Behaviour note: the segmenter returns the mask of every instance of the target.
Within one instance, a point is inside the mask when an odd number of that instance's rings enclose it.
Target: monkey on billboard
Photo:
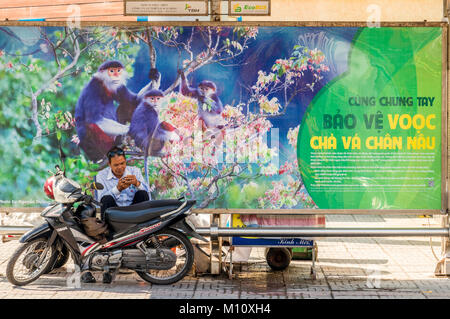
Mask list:
[[[161,152],[166,142],[173,141],[178,141],[181,139],[177,132],[177,129],[168,123],[159,121],[158,109],[160,100],[164,97],[163,92],[158,89],[154,89],[149,85],[146,89],[139,92],[140,98],[140,102],[133,114],[130,126],[129,135],[134,139],[135,143],[144,153],[144,168],[146,181],[149,181],[148,170],[148,164],[147,159],[149,156],[162,157],[166,155]]]
[[[81,93],[76,106],[75,111],[76,130],[80,141],[79,146],[85,153],[90,160],[97,161],[103,159],[108,150],[116,144],[116,137],[128,134],[129,126],[123,124],[118,121],[116,102],[123,108],[134,109],[138,103],[137,95],[127,89],[125,85],[127,78],[127,74],[122,63],[118,61],[105,61],[98,69],[90,81],[84,88]]]
[[[133,115],[130,126],[129,135],[134,139],[135,143],[141,150],[146,151],[146,155],[159,157],[162,156],[161,151],[166,141],[178,141],[180,138],[175,127],[166,122],[162,122],[159,120],[158,109],[159,102],[164,96],[163,92],[158,89],[147,88],[147,90],[141,93],[142,95],[140,102]]]
[[[137,93],[135,103],[130,103],[125,101],[124,103],[119,104],[117,110],[117,114],[118,122],[122,124],[126,124],[127,122],[131,122],[133,114],[136,109],[142,98],[143,93],[150,89],[159,89],[161,81],[161,75],[156,68],[151,68],[149,74],[150,82],[143,88]]]
[[[217,88],[214,82],[207,80],[203,80],[198,86],[198,88],[190,88],[187,82],[186,77],[183,71],[179,70],[178,72],[181,76],[180,92],[184,95],[198,100],[198,115],[202,122],[203,130],[210,129],[223,129],[224,123],[221,113],[223,112],[224,108],[220,99],[216,93]]]

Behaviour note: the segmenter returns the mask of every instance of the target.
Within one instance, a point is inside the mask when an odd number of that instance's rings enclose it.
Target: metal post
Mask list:
[[[220,6],[221,0],[210,0],[211,12],[210,17],[211,15],[210,20],[215,22],[220,21]]]
[[[304,238],[315,237],[411,237],[450,237],[449,228],[358,228],[297,228],[275,227],[243,228],[230,228],[216,227],[217,220],[213,227],[208,227],[197,228],[196,231],[202,236],[225,237],[241,236],[260,237],[300,237]],[[34,227],[28,226],[0,226],[0,235],[22,235]]]
[[[34,227],[28,226],[2,226],[4,225],[0,226],[0,235],[21,235],[27,232],[33,228]]]
[[[420,228],[288,228],[284,227],[236,228],[215,228],[197,228],[196,231],[203,236],[212,236],[225,237],[232,236],[269,237],[299,237],[303,238],[316,237],[407,237],[411,236],[426,237],[449,237],[449,228],[430,228],[426,229]]]
[[[449,70],[450,64],[448,60],[449,56],[450,40],[448,23],[446,28],[443,28],[443,47],[445,68],[442,73],[446,72],[446,77],[443,77],[443,89],[446,94],[443,98],[447,106],[447,113],[442,115],[446,117],[448,124],[448,104],[450,99],[449,96],[450,91],[448,87],[450,73]],[[438,262],[435,269],[435,275],[450,275],[450,243],[449,238],[441,238],[441,252],[442,258]],[[449,6],[448,0],[443,0],[443,21],[448,22]],[[441,217],[441,227],[449,227],[449,221],[448,208],[445,213],[447,213]],[[446,169],[447,173],[445,177],[446,181],[446,190],[445,195],[448,194],[448,172],[447,161],[443,161],[444,168]],[[445,128],[446,129],[445,136],[449,136],[449,128],[447,124]],[[448,156],[448,137],[446,142],[446,156]],[[447,207],[449,207],[449,197],[447,196]]]
[[[316,257],[315,247],[313,245],[312,250],[312,259],[311,272],[311,276],[313,280],[314,278],[314,281],[317,277],[315,265]]]
[[[437,263],[435,270],[435,275],[439,276],[442,275],[449,275],[450,273],[450,252],[449,237],[445,238],[441,238],[441,253],[442,257]],[[449,227],[448,216],[449,215],[445,215],[441,217],[441,226],[444,227]]]
[[[0,214],[0,227],[4,225],[3,222],[3,214]],[[1,235],[1,242],[4,243],[6,242],[5,237],[4,235]]]
[[[222,266],[222,238],[216,235],[215,229],[219,229],[220,223],[220,215],[216,214],[211,214],[211,227],[209,228],[210,232],[210,270],[211,274],[219,274]]]
[[[231,245],[229,249],[230,257],[230,262],[229,275],[229,279],[232,280],[233,272],[233,262],[232,258],[234,247],[232,246]]]
[[[407,237],[411,236],[426,237],[450,237],[449,228],[359,228],[289,228],[283,227],[237,228],[227,228],[217,227],[214,222],[214,226],[210,228],[197,228],[196,231],[202,236],[225,237],[241,236],[270,237],[300,237],[304,238],[313,237]],[[0,226],[0,235],[18,235],[23,234],[33,228],[30,226]]]

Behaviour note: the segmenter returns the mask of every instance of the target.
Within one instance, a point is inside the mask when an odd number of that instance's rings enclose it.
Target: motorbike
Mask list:
[[[80,271],[102,271],[113,278],[120,269],[134,270],[143,280],[153,284],[172,284],[182,279],[191,269],[194,259],[194,250],[189,237],[193,237],[203,241],[208,241],[197,233],[193,224],[185,218],[190,215],[195,201],[181,199],[154,200],[123,207],[110,208],[106,210],[102,219],[108,230],[102,241],[87,235],[82,223],[83,215],[96,216],[97,208],[102,205],[90,195],[83,191],[79,184],[65,176],[57,164],[55,173],[45,182],[44,189],[47,195],[55,201],[42,211],[41,216],[46,220],[43,224],[31,230],[20,238],[20,245],[14,252],[7,265],[6,275],[9,282],[18,286],[23,286],[37,280],[40,276],[64,265],[70,256]],[[104,188],[100,183],[93,183],[89,189],[93,190]]]

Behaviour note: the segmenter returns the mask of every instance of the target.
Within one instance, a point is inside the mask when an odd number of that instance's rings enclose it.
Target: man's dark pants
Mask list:
[[[106,195],[101,198],[101,205],[102,203],[101,212],[102,220],[104,220],[104,214],[107,208],[115,207],[119,207],[118,206],[113,196],[109,195]],[[149,196],[147,192],[143,190],[138,190],[140,191],[137,191],[133,199],[132,204],[135,204],[149,200]]]

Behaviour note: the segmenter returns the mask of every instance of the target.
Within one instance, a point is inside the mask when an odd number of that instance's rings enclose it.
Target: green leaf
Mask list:
[[[278,77],[281,77],[285,72],[284,73],[284,68],[280,68],[278,71]]]

